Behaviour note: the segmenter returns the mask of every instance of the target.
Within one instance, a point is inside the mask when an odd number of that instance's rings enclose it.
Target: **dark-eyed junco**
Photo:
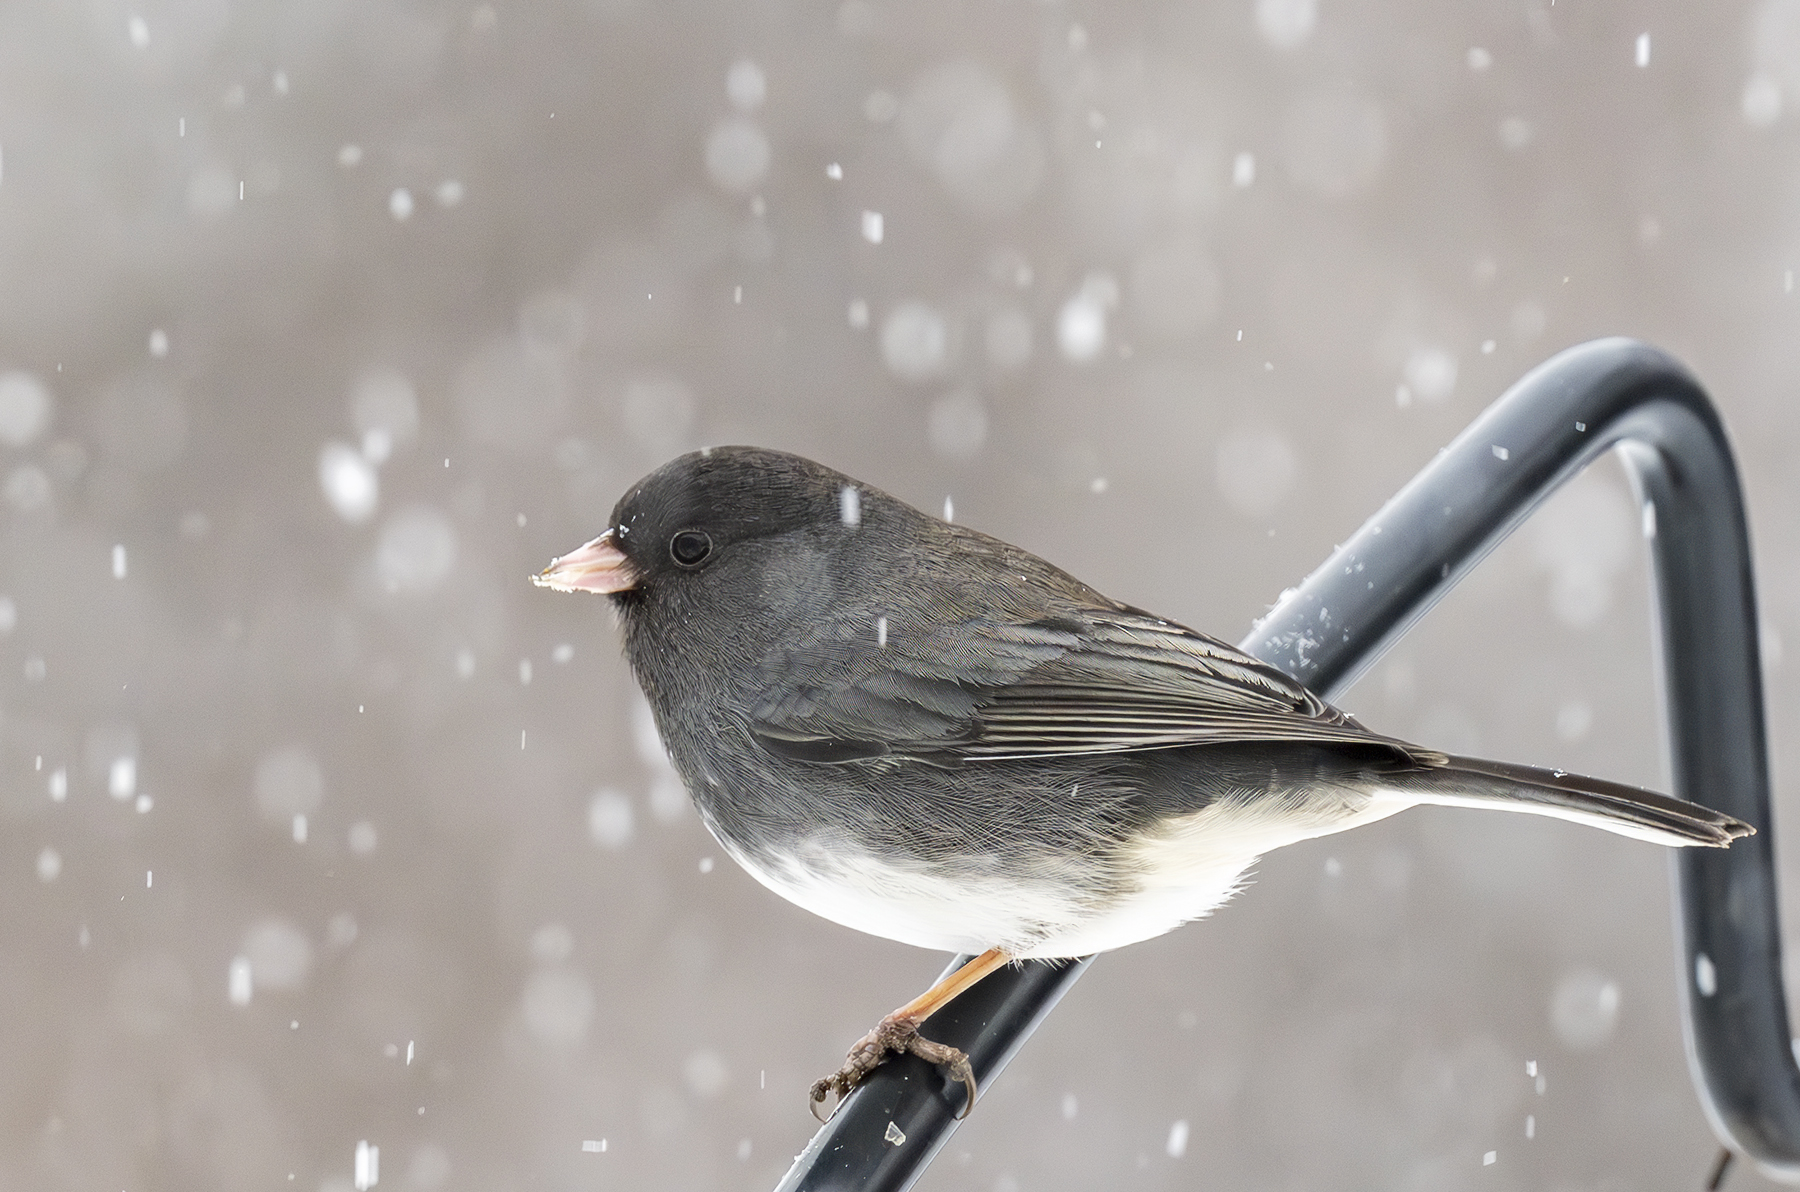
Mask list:
[[[1751,827],[1694,803],[1564,772],[1449,756],[1370,731],[1281,672],[1225,643],[1111,599],[1027,551],[928,515],[845,475],[788,453],[733,446],[684,455],[646,477],[620,500],[608,530],[535,577],[544,587],[609,594],[622,615],[625,651],[672,757],[710,830],[735,860],[773,891],[830,920],[910,945],[982,955],[877,1026],[811,1094],[815,1112],[832,1090],[843,1096],[894,1049],[943,1063],[976,1094],[963,1054],[919,1037],[918,1024],[962,990],[1011,959],[1080,957],[1148,939],[1208,913],[1238,889],[1249,866],[1270,849],[1375,821],[1419,803],[1534,812],[1666,845],[1726,845]]]

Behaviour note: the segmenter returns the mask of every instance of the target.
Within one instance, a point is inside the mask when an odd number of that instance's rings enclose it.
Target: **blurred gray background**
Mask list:
[[[1475,6],[1350,0],[519,2],[14,0],[0,7],[0,1189],[351,1189],[359,1174],[404,1191],[767,1187],[811,1134],[803,1093],[880,1014],[924,988],[944,958],[849,932],[784,905],[722,859],[666,770],[602,603],[534,591],[528,574],[597,531],[623,488],[676,451],[743,441],[796,450],[1048,556],[1110,593],[1232,640],[1514,378],[1558,349],[1603,333],[1637,334],[1682,355],[1718,397],[1742,455],[1759,558],[1779,812],[1792,820],[1800,694],[1782,642],[1800,631],[1800,294],[1800,0],[1712,6],[1572,0]],[[1251,888],[1212,919],[1101,961],[1003,1075],[926,1179],[937,1189],[1635,1189],[1699,1187],[1716,1153],[1684,1071],[1664,856],[1654,848],[1548,821],[1421,810],[1268,858]],[[1360,683],[1344,702],[1375,727],[1437,746],[1664,783],[1642,540],[1623,474],[1608,460],[1558,497]]]

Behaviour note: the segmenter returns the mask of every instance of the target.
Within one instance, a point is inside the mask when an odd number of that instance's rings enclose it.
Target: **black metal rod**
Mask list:
[[[1791,1048],[1782,982],[1757,626],[1747,528],[1735,466],[1718,414],[1697,382],[1669,356],[1635,341],[1609,338],[1563,352],[1516,383],[1259,623],[1242,646],[1328,696],[1344,689],[1553,491],[1602,453],[1620,446],[1645,503],[1645,528],[1652,537],[1674,792],[1747,820],[1759,833],[1727,850],[1683,850],[1674,861],[1684,959],[1681,982],[1691,1071],[1709,1120],[1721,1139],[1779,1178],[1800,1177],[1800,1077]],[[931,1066],[909,1056],[880,1068],[800,1155],[778,1189],[898,1192],[910,1186],[954,1130],[964,1095]],[[1062,967],[1034,962],[994,974],[932,1018],[933,1036],[967,1051],[984,1090],[1086,966],[1080,961]]]

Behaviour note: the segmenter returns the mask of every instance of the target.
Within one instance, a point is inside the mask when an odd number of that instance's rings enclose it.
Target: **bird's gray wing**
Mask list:
[[[821,626],[805,639],[782,646],[765,659],[753,693],[752,732],[770,751],[804,760],[829,762],[895,756],[955,763],[958,751],[981,735],[980,704],[1036,668],[1066,655],[1080,640],[1072,627],[1009,623],[994,618],[927,627],[916,626],[896,617],[891,624],[835,621]]]
[[[764,746],[786,757],[825,762],[905,756],[938,763],[1092,754],[1253,741],[1386,745],[1420,761],[1430,755],[1366,729],[1282,673],[1225,643],[1131,608],[1068,610],[1036,620],[974,619],[912,633],[897,625],[882,638],[865,627],[834,626],[771,657],[764,669],[750,727]]]

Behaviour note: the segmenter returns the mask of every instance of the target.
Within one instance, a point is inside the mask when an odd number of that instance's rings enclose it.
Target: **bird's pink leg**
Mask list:
[[[951,1077],[965,1083],[968,1095],[961,1117],[969,1114],[978,1090],[967,1056],[959,1049],[922,1038],[918,1035],[919,1026],[930,1016],[968,988],[1009,961],[1000,949],[990,949],[968,962],[915,999],[890,1014],[852,1047],[842,1067],[835,1073],[814,1083],[810,1093],[810,1105],[815,1116],[828,1121],[819,1112],[829,1093],[835,1092],[840,1102],[892,1053],[910,1052],[931,1063],[946,1066]]]

